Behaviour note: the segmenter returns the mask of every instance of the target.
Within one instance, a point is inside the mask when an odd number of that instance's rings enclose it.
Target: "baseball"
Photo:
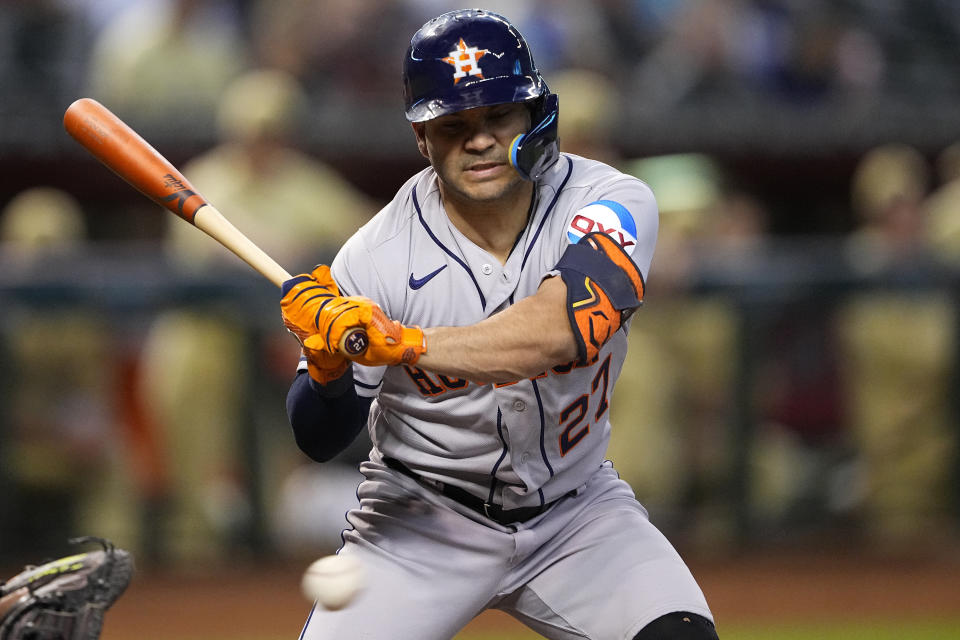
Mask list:
[[[303,594],[310,601],[317,601],[327,610],[338,610],[348,605],[362,589],[364,585],[364,571],[362,565],[351,556],[331,555],[315,560],[304,573],[301,584]]]

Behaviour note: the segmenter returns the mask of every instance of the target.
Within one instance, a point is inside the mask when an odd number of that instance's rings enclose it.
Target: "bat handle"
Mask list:
[[[193,224],[218,241],[279,287],[292,277],[289,273],[243,234],[212,205],[206,204],[197,210]],[[369,343],[366,331],[360,326],[346,330],[343,335],[338,346],[341,353],[358,356],[365,352]]]
[[[194,225],[231,251],[278,287],[285,281],[292,277],[289,273],[241,232],[211,204],[205,204],[197,210],[194,220]]]
[[[368,337],[366,332],[363,328],[358,326],[345,331],[340,340],[338,347],[340,352],[352,356],[358,356],[363,354],[366,350],[369,343]]]

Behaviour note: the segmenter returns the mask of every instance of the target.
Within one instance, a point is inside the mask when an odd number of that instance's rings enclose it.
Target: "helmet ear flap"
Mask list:
[[[525,180],[537,181],[559,158],[558,137],[558,95],[550,93],[538,100],[538,104],[533,108],[534,125],[529,132],[516,136],[510,144],[509,155],[510,163]]]

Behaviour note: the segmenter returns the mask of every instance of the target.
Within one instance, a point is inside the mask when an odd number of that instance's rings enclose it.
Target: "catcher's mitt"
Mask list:
[[[22,572],[0,585],[0,640],[95,640],[99,638],[105,612],[125,590],[132,576],[133,564],[129,553],[100,538],[85,537],[69,540],[73,544],[98,541],[104,548],[100,550],[69,556],[35,567],[29,566]]]

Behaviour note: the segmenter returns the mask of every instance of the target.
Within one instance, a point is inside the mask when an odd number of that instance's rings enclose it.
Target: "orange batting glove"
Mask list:
[[[309,375],[317,382],[324,385],[344,375],[350,365],[350,361],[335,351],[308,348],[303,342],[318,330],[318,315],[323,308],[339,297],[339,290],[326,265],[319,265],[309,274],[301,274],[284,282],[282,286],[281,313],[284,324],[290,332],[296,336],[307,359]]]
[[[311,378],[322,385],[326,385],[344,375],[350,367],[351,362],[341,354],[330,354],[320,350],[310,349],[303,345],[302,350],[307,359],[307,369]]]
[[[319,331],[304,340],[304,348],[320,350],[327,353],[342,352],[352,361],[369,366],[414,364],[427,349],[423,332],[419,326],[408,327],[388,318],[379,305],[364,297],[339,297],[325,306],[319,313]],[[339,349],[342,340],[349,331],[356,328],[362,329],[366,334],[366,349],[360,353],[355,354]]]

